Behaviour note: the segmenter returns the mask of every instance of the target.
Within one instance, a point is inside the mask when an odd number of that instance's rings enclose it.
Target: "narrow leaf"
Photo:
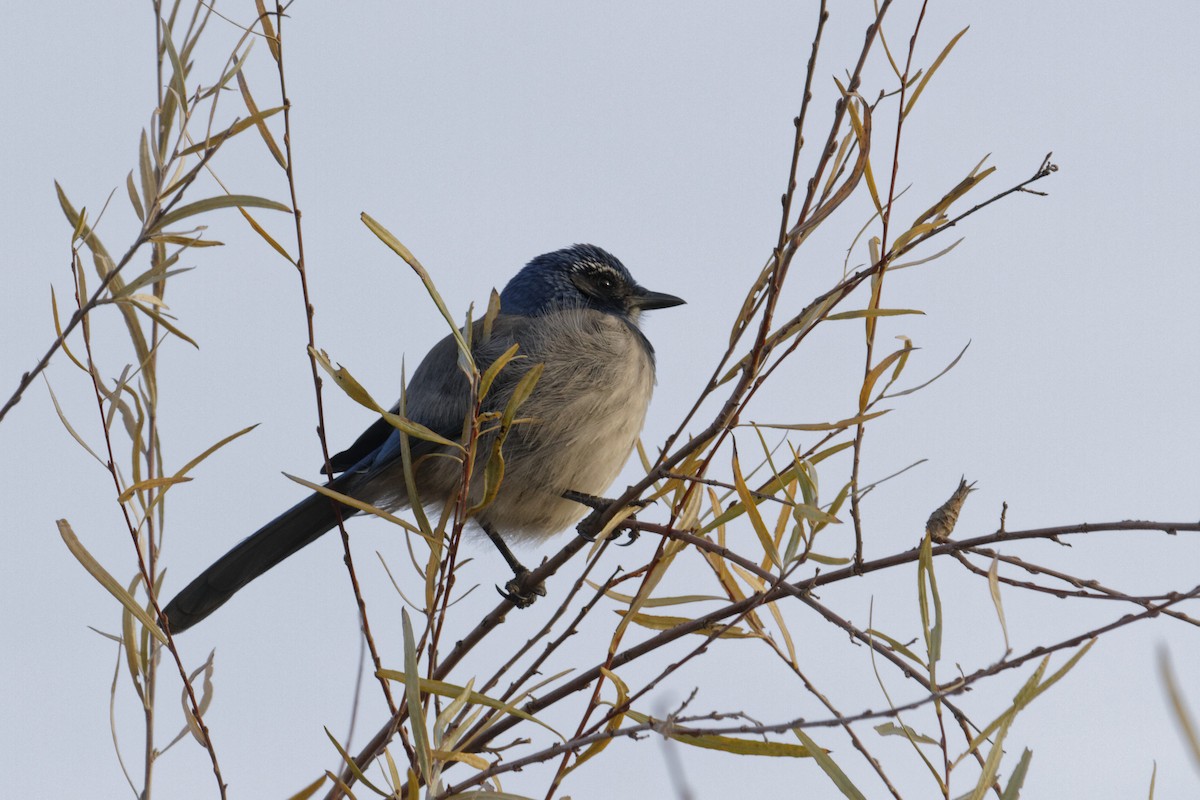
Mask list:
[[[1174,715],[1183,735],[1183,742],[1187,747],[1196,768],[1200,770],[1200,734],[1180,688],[1165,648],[1159,647],[1159,664],[1160,676],[1166,690]]]
[[[292,209],[286,205],[269,199],[250,195],[230,194],[207,198],[178,207],[160,217],[156,222],[151,232],[158,231],[183,219],[197,214],[219,209],[229,208],[257,207],[291,213]]]
[[[259,126],[265,128],[262,121],[284,110],[281,105],[258,113],[253,113],[248,117],[237,120],[227,128],[182,151],[180,155],[185,156],[221,146],[226,141],[252,126]]]
[[[276,241],[244,208],[238,208],[240,212],[254,231],[262,238],[278,253],[294,266],[296,262],[283,246]]]
[[[280,166],[286,170],[287,164],[283,153],[264,122],[266,115],[260,113],[252,96],[248,85],[241,70],[237,70],[236,76],[241,94],[248,110],[253,118],[261,136],[272,155]]]
[[[427,779],[431,776],[431,757],[424,711],[421,702],[419,669],[412,625],[406,608],[402,610],[402,619],[405,672],[405,693],[412,733],[413,743],[422,775]]]
[[[267,41],[269,49],[275,61],[279,64],[281,60],[280,42],[271,22],[270,17],[265,8],[263,0],[254,0],[259,14],[258,21],[262,28],[264,36]]]
[[[419,677],[419,687],[421,692],[451,698],[465,697],[465,702],[475,705],[484,706],[495,709],[509,715],[532,722],[544,728],[565,741],[565,737],[552,727],[514,705],[505,702],[448,682]],[[389,669],[381,669],[376,672],[376,676],[389,680],[400,682],[406,681],[406,673]]]
[[[165,476],[141,481],[130,486],[120,493],[118,497],[118,502],[124,503],[131,499],[138,492],[160,487],[173,485],[179,483],[192,481],[192,478],[187,477]]]
[[[833,760],[823,748],[819,747],[801,728],[794,728],[793,733],[802,743],[816,762],[845,797],[855,800],[866,800],[865,796],[857,788],[849,778]]]
[[[692,618],[665,615],[631,614],[622,609],[616,609],[615,613],[628,618],[633,623],[646,628],[659,631],[668,630],[693,622]],[[757,634],[748,632],[741,628],[721,623],[716,623],[696,629],[692,633],[708,636],[715,636],[719,638],[763,638]]]
[[[395,428],[412,437],[441,444],[461,451],[463,446],[437,434],[428,428],[405,418],[399,414],[387,411],[375,401],[361,384],[341,364],[335,367],[325,352],[310,348],[310,353],[316,361],[347,395],[356,402],[378,413]]]
[[[836,313],[825,317],[829,321],[875,317],[881,317],[907,315],[926,315],[923,311],[911,309],[892,309],[868,308]]]
[[[760,541],[767,556],[777,568],[782,569],[782,562],[774,541],[761,516],[755,499],[745,482],[738,461],[736,447],[732,459],[732,468],[735,487],[742,504],[750,520],[753,530]]]
[[[140,221],[144,221],[144,212],[133,178],[133,174],[131,170],[127,176],[126,186],[128,195],[136,215]]]
[[[389,231],[365,212],[360,215],[365,225],[382,241],[408,264],[416,272],[439,311],[450,326],[459,348],[460,357],[466,360],[474,368],[473,358],[461,332],[436,289],[429,274],[412,253]]]
[[[1001,626],[1005,644],[1005,652],[1011,651],[1008,635],[1006,621],[999,588],[998,575],[998,556],[994,556],[993,560],[988,572],[988,577],[989,591]]]
[[[334,746],[351,772],[359,782],[382,797],[388,796],[388,793],[381,790],[372,784],[357,764],[354,759],[345,749],[326,726],[324,729],[327,736]]]
[[[908,100],[902,114],[902,118],[908,115],[933,75],[962,36],[969,30],[968,26],[955,35],[943,49],[924,74]]]
[[[168,640],[156,623],[145,610],[121,584],[101,565],[94,558],[85,548],[74,533],[68,521],[60,518],[57,522],[60,535],[70,551],[87,571],[111,594],[129,610],[161,644],[166,645]]]
[[[820,423],[752,423],[757,427],[779,430],[788,430],[811,431],[816,432],[841,430],[859,425],[888,413],[889,409],[877,411],[858,415],[834,422]]]
[[[936,739],[919,733],[907,725],[898,726],[894,723],[890,722],[886,722],[874,727],[875,731],[882,736],[898,736],[905,737],[911,741],[938,746],[941,743]]]
[[[324,784],[328,777],[323,773],[320,777],[287,799],[290,800],[309,800]]]
[[[1020,792],[1024,782],[1032,756],[1032,751],[1026,748],[1023,752],[1006,785],[1001,795],[1000,800],[1019,800]]]

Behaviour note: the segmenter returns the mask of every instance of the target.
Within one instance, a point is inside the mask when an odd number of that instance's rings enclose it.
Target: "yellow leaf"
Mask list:
[[[124,503],[131,499],[135,493],[158,487],[169,486],[179,483],[192,481],[192,478],[186,477],[173,477],[161,477],[144,480],[130,486],[125,489],[118,497],[119,502]]]
[[[249,87],[240,68],[236,74],[239,88],[247,108],[255,122],[260,134],[272,155],[280,166],[287,170],[287,164],[283,153],[263,121],[267,115],[260,114],[256,104],[251,95]]]
[[[962,36],[969,30],[968,26],[955,35],[943,49],[925,73],[907,102],[902,114],[902,118],[908,115],[931,78],[936,71]]]
[[[492,765],[483,757],[473,753],[433,749],[431,753],[435,759],[442,761],[454,761],[466,763],[471,766],[481,770],[486,769]]]
[[[745,482],[738,461],[736,446],[732,459],[732,469],[736,491],[749,518],[754,531],[763,547],[765,553],[776,567],[782,569],[782,563],[773,539],[762,518],[755,499]]]
[[[180,155],[185,156],[220,146],[225,141],[252,126],[258,126],[262,129],[266,128],[261,124],[265,119],[283,110],[282,105],[263,112],[252,111],[251,116],[238,120],[228,128],[182,151]],[[281,155],[279,155],[280,166],[284,166]],[[237,76],[241,79],[240,71]]]
[[[628,686],[613,672],[609,668],[601,667],[601,673],[615,686],[617,693],[617,699],[613,707],[620,709],[624,707],[628,700]],[[611,742],[612,738],[606,738],[590,744],[577,758],[568,771],[573,770],[605,749]],[[626,709],[614,714],[606,724],[606,731],[611,733],[619,728],[628,710]]]
[[[826,317],[827,321],[875,317],[907,315],[925,315],[923,311],[911,309],[886,309],[874,308],[872,309],[861,309],[833,314]]]
[[[691,618],[662,615],[654,615],[637,613],[631,614],[621,608],[614,611],[623,617],[628,617],[631,622],[640,626],[653,630],[668,630],[695,621]],[[720,638],[761,638],[756,634],[748,632],[736,626],[730,626],[720,623],[716,623],[696,629],[692,633],[708,636],[714,635]]]
[[[324,774],[317,779],[287,799],[290,800],[307,800],[313,796],[320,787],[321,789],[327,778]]]
[[[156,623],[145,610],[122,585],[117,582],[113,577],[85,548],[74,533],[68,521],[60,518],[57,522],[60,535],[70,551],[87,571],[134,616],[138,619],[161,644],[166,645],[168,640]]]

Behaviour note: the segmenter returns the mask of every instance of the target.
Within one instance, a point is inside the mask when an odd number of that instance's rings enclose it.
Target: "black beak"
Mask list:
[[[642,310],[650,310],[667,308],[683,304],[687,301],[676,296],[647,290],[638,286],[630,300],[630,307]]]

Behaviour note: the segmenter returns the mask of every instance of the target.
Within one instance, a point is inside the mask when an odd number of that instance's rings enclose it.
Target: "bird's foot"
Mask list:
[[[584,505],[592,509],[591,513],[581,521],[577,528],[578,535],[588,541],[595,541],[599,533],[595,523],[600,513],[615,503],[615,499],[601,497],[566,489],[562,494],[564,498]],[[614,542],[619,546],[628,546],[637,540],[639,535],[636,530],[626,529],[613,535]],[[629,504],[638,509],[646,508],[651,503],[643,500],[636,500]],[[615,541],[623,535],[628,538],[624,541]],[[632,513],[626,519],[631,520],[635,519]]]
[[[503,589],[497,585],[497,591],[517,608],[523,609],[532,605],[539,596],[545,596],[547,592],[544,582],[539,582],[535,585],[530,585],[530,577],[532,573],[524,567],[515,570],[514,578],[505,584]]]

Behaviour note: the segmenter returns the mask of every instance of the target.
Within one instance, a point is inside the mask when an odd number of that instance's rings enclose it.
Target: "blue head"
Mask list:
[[[636,321],[641,311],[679,305],[686,301],[672,295],[650,291],[639,285],[621,262],[605,250],[590,244],[577,244],[571,247],[538,256],[528,263],[506,286],[501,295],[501,313],[533,316],[565,308],[588,308],[618,316],[632,323]]]

